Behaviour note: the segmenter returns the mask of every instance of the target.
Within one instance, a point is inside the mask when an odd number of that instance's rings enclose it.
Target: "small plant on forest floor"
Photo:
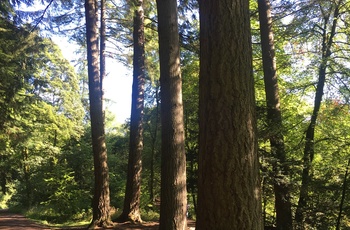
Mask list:
[[[141,209],[141,217],[143,221],[159,221],[159,213],[151,209],[147,208],[148,209]],[[111,219],[113,220],[117,220],[120,215],[121,215],[122,211],[121,209],[114,209],[114,210],[111,214]]]
[[[159,215],[160,217],[159,213],[153,210],[149,209],[148,210],[142,209],[141,212],[142,220],[145,221],[158,221],[159,219]]]
[[[11,205],[11,200],[12,196],[16,194],[16,192],[15,183],[8,183],[6,186],[7,190],[6,193],[0,192],[0,209],[8,209],[12,204]]]
[[[80,212],[70,216],[62,216],[58,214],[51,208],[43,206],[37,206],[39,207],[34,207],[28,210],[24,213],[24,215],[31,219],[46,225],[55,226],[59,227],[60,226],[76,226],[87,225],[91,220],[92,212],[89,208],[89,210],[83,210]]]

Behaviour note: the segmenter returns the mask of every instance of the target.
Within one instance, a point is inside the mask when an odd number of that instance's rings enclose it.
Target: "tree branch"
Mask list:
[[[43,19],[49,7],[50,7],[54,0],[50,0],[49,4],[47,5],[42,14],[39,18],[35,25],[30,32],[32,32],[36,29],[39,24]]]

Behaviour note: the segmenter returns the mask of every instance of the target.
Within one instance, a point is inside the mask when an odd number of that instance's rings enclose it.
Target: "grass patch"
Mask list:
[[[149,209],[141,209],[141,217],[142,221],[159,221],[159,216],[160,218],[159,212],[156,211],[148,208]],[[111,212],[111,219],[113,220],[117,220],[118,218],[122,213],[122,209],[115,209],[115,210]]]
[[[142,220],[145,221],[159,221],[159,218],[160,216],[158,212],[153,210],[141,210]]]
[[[23,214],[27,217],[38,223],[45,225],[56,227],[80,227],[88,225],[91,221],[92,212],[89,210],[85,211],[84,209],[81,213],[76,214],[72,216],[63,216],[59,215],[51,208],[39,206],[40,207],[34,207],[24,212]]]

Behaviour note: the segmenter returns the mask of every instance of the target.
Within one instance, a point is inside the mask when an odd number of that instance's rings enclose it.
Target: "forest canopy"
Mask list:
[[[52,223],[94,219],[92,224],[104,226],[118,220],[161,220],[161,227],[168,226],[165,219],[174,219],[174,224],[183,225],[186,218],[196,220],[198,215],[200,226],[210,226],[204,220],[207,213],[197,207],[215,207],[213,221],[223,221],[223,210],[211,203],[205,204],[206,194],[218,192],[225,185],[213,185],[228,180],[228,197],[235,193],[240,200],[245,200],[256,185],[260,201],[248,210],[259,210],[263,226],[279,229],[350,229],[350,200],[348,178],[350,158],[350,88],[350,42],[350,2],[346,0],[292,0],[288,1],[252,0],[248,4],[242,0],[230,0],[234,11],[238,9],[233,2],[243,7],[242,18],[223,14],[224,0],[217,0],[218,8],[210,7],[214,0],[203,3],[190,0],[144,1],[104,0],[43,0],[7,0],[0,3],[0,209],[9,208],[26,212],[29,216]],[[122,124],[114,123],[115,114],[110,113],[103,89],[106,64],[111,58],[132,70],[133,90],[131,116]],[[62,36],[77,47],[73,60],[67,61],[51,37]],[[254,158],[247,173],[241,166],[250,155],[256,158],[257,174]],[[118,84],[118,69],[111,71],[108,77]],[[209,172],[214,176],[209,182],[214,186],[211,191],[204,175]],[[226,210],[234,211],[234,204],[227,204]],[[103,198],[106,207],[102,208],[98,197]],[[236,23],[241,33],[230,27]],[[247,154],[241,150],[252,145]],[[249,23],[238,21],[248,17]],[[234,51],[246,47],[240,54]],[[242,185],[241,180],[254,185]],[[219,151],[215,143],[222,145]]]

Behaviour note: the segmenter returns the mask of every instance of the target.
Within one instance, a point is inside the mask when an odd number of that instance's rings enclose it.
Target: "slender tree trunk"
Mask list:
[[[1,180],[0,178],[1,186],[1,190],[3,194],[6,194],[7,192],[7,176],[5,172],[1,172]],[[1,160],[1,155],[0,158]]]
[[[199,192],[197,192],[194,184],[192,184],[190,188],[189,187],[191,194],[192,200],[194,208],[195,214],[197,214],[197,203],[196,194]],[[198,181],[198,180],[199,179],[194,176],[198,174],[197,173],[194,165],[196,161],[192,158],[190,162],[190,169],[192,177],[193,178],[192,183],[194,183]],[[197,155],[197,152],[196,153]]]
[[[345,172],[343,184],[342,191],[341,201],[339,207],[339,212],[336,225],[336,230],[340,230],[340,226],[341,220],[343,209],[345,199],[347,184],[347,178],[350,164],[350,160],[349,158],[346,168],[346,172]]]
[[[150,166],[151,170],[150,174],[149,183],[150,201],[153,203],[155,201],[154,190],[155,172],[154,167],[156,148],[156,143],[158,134],[159,120],[159,108],[160,104],[159,100],[158,87],[156,90],[156,115],[156,119],[154,123],[155,128],[153,134],[152,131],[151,126],[149,127],[151,139],[152,140],[151,147],[151,162]]]
[[[1,178],[0,176],[1,190],[4,195],[5,194],[7,193],[7,174],[9,173],[5,166],[6,163],[5,163],[8,157],[7,155],[0,155],[0,164],[2,165],[0,169],[2,171],[0,172]],[[1,126],[0,129],[1,131]]]
[[[183,113],[182,90],[182,81],[180,67],[180,52],[178,28],[177,13],[177,0],[157,0],[158,26],[160,63],[161,106],[161,124],[162,128],[161,161],[161,196],[160,219],[160,230],[182,230],[187,228],[186,212],[187,208],[186,175],[186,164]]]
[[[265,227],[266,225],[266,215],[267,217],[266,213],[267,199],[267,198],[265,194],[266,193],[265,189],[266,191],[266,180],[264,176],[262,179],[262,207],[263,224]]]
[[[106,76],[106,54],[105,56],[106,48],[106,0],[102,0],[100,1],[101,7],[100,12],[100,82],[101,96],[103,112],[104,114],[103,102],[104,104],[104,97],[103,82]]]
[[[292,216],[290,196],[288,181],[289,168],[286,164],[286,155],[284,143],[284,138],[282,132],[282,119],[280,107],[280,102],[278,85],[276,67],[274,44],[274,38],[272,30],[272,21],[270,4],[270,0],[258,0],[259,16],[261,40],[264,77],[265,89],[267,108],[267,118],[268,126],[271,132],[269,138],[270,140],[271,152],[273,156],[277,161],[274,163],[273,168],[275,176],[274,181],[275,203],[277,229],[284,230],[290,230],[293,228],[292,221]]]
[[[157,118],[155,131],[154,132],[155,136],[153,138],[152,133],[151,127],[150,126],[151,140],[151,155],[150,170],[149,185],[149,198],[152,203],[153,203],[155,199],[154,198],[154,180],[155,174],[154,170],[155,152],[155,147],[157,131],[158,118]]]
[[[144,102],[145,69],[144,61],[145,63],[144,40],[144,27],[143,23],[144,19],[142,0],[134,0],[135,7],[134,16],[134,26],[133,37],[134,45],[133,68],[134,68],[133,75],[132,98],[132,104],[130,128],[130,145],[129,150],[128,171],[126,188],[123,211],[119,219],[122,221],[130,220],[134,222],[142,222],[141,218],[140,209],[141,183],[142,158],[143,144],[143,124]]]
[[[155,149],[153,145],[152,146],[151,155],[150,170],[149,187],[149,198],[153,205],[154,199],[154,163]]]
[[[201,230],[224,229],[262,229],[262,220],[258,158],[257,152],[256,121],[254,91],[254,83],[252,73],[252,59],[249,8],[249,1],[243,0],[207,0],[200,2],[200,72],[199,93],[200,97],[199,106],[200,115],[199,168],[197,228]]]
[[[197,202],[196,197],[197,193],[197,189],[196,184],[197,186],[198,176],[197,171],[195,165],[198,161],[198,145],[194,146],[190,143],[189,139],[191,138],[189,123],[190,120],[188,111],[185,114],[185,139],[187,140],[186,145],[186,155],[188,164],[187,173],[187,187],[189,194],[188,194],[192,199],[193,204],[195,213],[196,215],[197,209]],[[187,217],[189,217],[189,213],[187,210]],[[197,135],[196,140],[198,137]]]
[[[25,185],[26,194],[25,207],[30,207],[32,204],[33,199],[32,191],[33,189],[32,184],[30,180],[30,167],[28,161],[28,150],[29,149],[25,148],[22,150],[23,160],[23,170]]]
[[[89,92],[91,125],[92,142],[94,163],[94,168],[95,186],[92,206],[93,210],[93,218],[89,228],[92,229],[96,227],[107,227],[111,225],[110,216],[110,205],[109,182],[107,159],[107,151],[105,142],[104,123],[102,101],[102,84],[100,76],[99,67],[98,33],[98,28],[97,23],[98,19],[97,8],[97,0],[85,0],[86,27],[87,53],[88,66]]]
[[[339,8],[340,2],[335,7],[332,24],[331,31],[327,31],[329,16],[324,15],[324,26],[322,29],[323,34],[322,49],[322,57],[319,69],[318,78],[319,76],[318,83],[316,89],[316,93],[314,101],[314,107],[310,122],[308,128],[306,132],[305,141],[304,153],[303,158],[303,162],[302,181],[298,203],[295,215],[295,220],[297,225],[297,229],[304,229],[304,221],[305,217],[304,213],[307,206],[308,195],[309,191],[310,176],[310,172],[314,155],[314,139],[316,123],[319,111],[321,106],[324,90],[324,86],[326,79],[326,71],[328,63],[328,60],[331,55],[331,47],[333,43],[333,37],[335,36],[337,23],[337,19],[339,15]]]

